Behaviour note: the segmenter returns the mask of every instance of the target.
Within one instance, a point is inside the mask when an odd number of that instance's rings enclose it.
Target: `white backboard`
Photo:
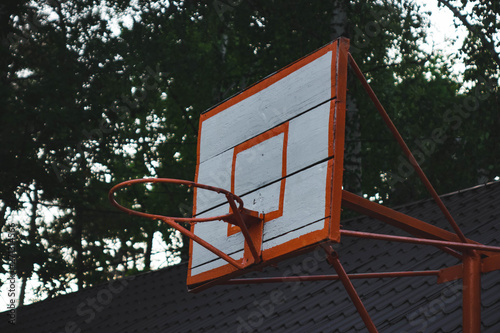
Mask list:
[[[198,154],[195,182],[230,190],[242,198],[247,209],[258,211],[264,218],[262,242],[262,262],[270,262],[325,240],[339,241],[339,225],[342,182],[348,39],[341,38],[288,66],[206,112],[200,118],[198,142]],[[187,285],[194,285],[221,277],[238,274],[238,270],[195,242],[191,241],[188,278]],[[191,229],[194,233],[237,260],[243,261],[244,247],[244,237],[238,228],[222,221],[196,223]],[[195,192],[193,214],[198,217],[222,215],[230,212],[224,196],[198,188]]]

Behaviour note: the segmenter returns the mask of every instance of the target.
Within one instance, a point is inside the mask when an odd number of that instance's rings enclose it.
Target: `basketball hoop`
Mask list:
[[[349,52],[349,39],[340,38],[269,76],[200,115],[195,182],[183,180],[158,178],[130,180],[114,186],[109,193],[109,199],[114,206],[129,214],[163,221],[191,239],[187,283],[189,291],[197,292],[219,284],[238,284],[333,280],[341,280],[370,333],[377,330],[350,280],[364,278],[438,276],[438,284],[462,278],[463,292],[462,308],[464,332],[479,332],[481,325],[481,274],[500,269],[500,247],[488,246],[467,239],[423,171],[353,58]],[[344,156],[348,63],[382,118],[455,233],[343,190]],[[437,270],[392,272],[376,272],[347,274],[330,243],[339,243],[341,236],[355,237],[435,246],[462,261],[461,264]],[[117,203],[113,194],[119,189],[139,183],[168,183],[209,190],[225,196],[230,208],[226,210],[218,200],[202,200],[199,191],[194,191],[193,217],[171,217],[135,211]],[[238,276],[310,250],[320,244],[338,275],[320,275],[233,279]],[[412,237],[388,235],[341,229],[340,221],[342,208],[350,209],[408,232]],[[242,199],[234,193],[243,193],[250,210],[244,208]],[[191,223],[190,231],[178,223]],[[205,217],[208,212],[217,212],[218,216]],[[216,185],[210,186],[197,183],[199,181]],[[213,222],[198,226],[197,222]],[[212,252],[203,251],[198,244]],[[196,235],[202,235],[209,243]],[[225,223],[240,227],[233,228]]]
[[[241,198],[232,192],[216,187],[185,180],[165,178],[146,178],[131,180],[120,183],[111,188],[108,194],[108,197],[112,205],[128,214],[147,218],[155,220],[161,220],[191,239],[201,245],[239,269],[243,269],[250,264],[261,262],[261,251],[262,233],[263,221],[258,212],[246,209]],[[173,217],[155,214],[140,212],[120,205],[116,200],[114,195],[117,190],[137,184],[143,184],[146,183],[164,183],[182,185],[199,188],[224,194],[230,206],[230,213],[211,217]],[[251,257],[247,255],[241,262],[233,259],[223,252],[199,237],[189,230],[177,223],[193,223],[217,221],[221,220],[239,227],[245,239],[245,247],[249,250]]]
[[[143,179],[136,179],[123,182],[114,186],[110,191],[108,196],[112,204],[119,209],[129,214],[154,219],[161,219],[165,218],[173,220],[180,223],[186,223],[207,222],[211,221],[222,220],[236,225],[234,218],[235,213],[233,212],[224,215],[202,218],[171,217],[141,212],[124,207],[117,202],[114,197],[114,193],[118,190],[135,184],[154,183],[167,183],[181,185],[185,185],[189,187],[196,187],[219,193],[225,195],[229,203],[236,201],[238,205],[237,209],[241,214],[247,210],[243,207],[243,202],[241,198],[235,194],[226,190],[219,188],[197,183],[190,181],[177,179],[163,178],[145,178]]]

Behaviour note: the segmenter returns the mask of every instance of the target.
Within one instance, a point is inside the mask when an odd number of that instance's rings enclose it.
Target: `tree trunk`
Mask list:
[[[361,141],[359,113],[356,102],[348,92],[346,104],[346,126],[345,145],[344,168],[346,171],[344,185],[346,190],[361,195]],[[348,27],[347,18],[347,14],[345,8],[345,2],[341,0],[337,0],[333,2],[334,9],[331,22],[332,34],[332,41],[342,36],[347,36]]]
[[[84,274],[83,261],[82,233],[83,231],[82,211],[81,208],[77,207],[75,211],[75,223],[74,236],[76,256],[75,267],[76,265],[76,275],[78,291],[83,289]]]
[[[36,182],[33,182],[33,196],[31,200],[31,213],[28,238],[29,246],[32,250],[27,259],[29,260],[28,264],[28,268],[23,272],[21,272],[22,276],[22,281],[20,290],[19,301],[19,306],[24,306],[25,294],[28,279],[30,279],[33,273],[33,269],[37,254],[37,229],[36,222],[38,206],[39,202],[38,197],[38,190]]]
[[[7,203],[6,205],[4,201],[3,206],[0,211],[0,231],[1,231],[6,223],[6,218],[5,216],[7,208]]]
[[[25,276],[22,277],[22,281],[20,291],[19,301],[18,306],[20,307],[24,305],[25,296],[25,292],[28,278],[26,274]]]
[[[145,256],[145,268],[146,270],[150,270],[151,268],[151,259],[152,251],[153,241],[155,230],[153,229],[149,230],[148,230],[146,251]]]
[[[348,174],[344,185],[346,190],[362,196],[362,189],[361,178],[362,174],[361,141],[361,135],[359,111],[356,105],[356,101],[348,93],[347,97],[346,126],[348,129],[346,132],[346,143],[344,168]]]
[[[342,36],[345,36],[347,31],[347,15],[344,6],[344,0],[334,0],[333,3],[333,15],[331,21],[331,29],[332,33],[331,35],[331,39],[334,40]]]

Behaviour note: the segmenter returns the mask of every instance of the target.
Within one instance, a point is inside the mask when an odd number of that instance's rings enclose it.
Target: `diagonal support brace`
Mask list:
[[[337,273],[352,301],[359,313],[369,332],[373,333],[377,333],[378,331],[373,322],[371,318],[358,295],[353,285],[343,267],[340,262],[337,252],[333,249],[331,245],[322,245],[324,250],[327,254],[327,261],[333,266]]]
[[[355,74],[371,99],[382,118],[393,135],[424,185],[427,189],[442,212],[446,219],[462,242],[467,243],[465,236],[430,182],[407,145],[399,132],[375,94],[373,90],[366,79],[350,53],[349,54],[349,63]]]

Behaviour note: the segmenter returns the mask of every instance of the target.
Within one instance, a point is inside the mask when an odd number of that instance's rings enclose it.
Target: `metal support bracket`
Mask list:
[[[258,212],[245,209],[239,210],[232,195],[226,193],[226,197],[233,213],[230,219],[225,219],[225,221],[236,225],[240,228],[245,239],[244,249],[244,265],[250,260],[247,258],[246,253],[250,252],[253,258],[253,263],[256,264],[260,262],[262,258],[261,257],[262,252],[261,250],[263,230],[263,219],[259,217]]]
[[[463,278],[464,266],[463,264],[459,264],[454,266],[449,267],[439,270],[438,283],[443,283],[461,279]],[[480,269],[481,273],[486,273],[497,270],[500,270],[500,255],[497,255],[481,259],[481,267]]]

